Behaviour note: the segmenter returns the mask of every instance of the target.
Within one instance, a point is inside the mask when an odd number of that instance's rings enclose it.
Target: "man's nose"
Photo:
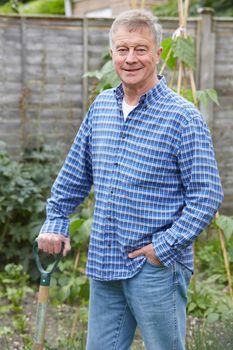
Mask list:
[[[126,61],[127,63],[131,63],[137,61],[137,56],[134,48],[130,48],[128,52],[126,57]]]

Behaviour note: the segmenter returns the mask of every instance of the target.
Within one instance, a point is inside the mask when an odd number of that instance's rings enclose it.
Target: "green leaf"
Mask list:
[[[208,106],[209,99],[210,100],[211,100],[218,105],[219,105],[218,97],[217,96],[217,92],[213,89],[204,89],[206,90],[202,90],[196,91],[196,98],[206,106]]]
[[[233,218],[227,216],[221,215],[216,219],[216,223],[219,228],[224,232],[224,236],[225,236],[227,240],[229,240],[233,234]]]
[[[219,314],[215,313],[210,313],[207,317],[206,321],[208,322],[206,323],[213,323],[219,320]]]
[[[161,56],[162,60],[165,61],[169,52],[170,48],[171,50],[173,40],[171,38],[167,38],[162,41],[161,45],[163,48],[163,50]],[[172,51],[168,60],[167,59],[166,65],[169,69],[173,70],[176,64],[176,58],[174,56],[173,51]]]
[[[197,68],[196,67],[195,58],[195,48],[193,39],[190,37],[186,38],[178,37],[177,39],[173,40],[172,44],[172,48],[174,56],[175,57],[176,57],[185,63],[185,64],[193,69]]]
[[[219,274],[214,274],[210,276],[206,281],[206,283],[209,283],[210,284],[217,281],[220,277],[221,279],[221,275]]]
[[[81,226],[78,231],[79,243],[84,243],[88,241],[90,236],[91,228],[93,220],[92,218],[88,219],[81,225]]]
[[[83,223],[84,221],[83,219],[75,217],[74,217],[70,219],[69,232],[72,237],[77,231]]]
[[[191,302],[188,306],[188,311],[191,312],[195,309],[197,305],[193,302]]]
[[[80,286],[81,285],[85,284],[87,280],[86,276],[81,276],[79,277],[75,277],[75,280],[76,284]]]
[[[208,95],[205,90],[199,90],[201,91],[196,91],[196,98],[206,106],[208,106]]]
[[[206,91],[208,95],[209,98],[219,106],[220,105],[218,100],[218,96],[216,90],[214,89],[207,89]]]

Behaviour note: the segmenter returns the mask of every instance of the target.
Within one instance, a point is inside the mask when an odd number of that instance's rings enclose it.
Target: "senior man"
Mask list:
[[[220,205],[223,195],[209,130],[202,117],[194,106],[168,88],[164,77],[157,75],[157,68],[162,50],[160,46],[161,26],[150,12],[142,10],[132,10],[123,13],[116,18],[110,30],[110,51],[115,69],[121,81],[120,86],[102,92],[91,105],[61,170],[52,188],[52,193],[47,205],[47,218],[39,235],[39,249],[49,253],[59,253],[63,241],[65,245],[64,255],[71,249],[68,230],[69,222],[68,217],[88,194],[94,184],[95,198],[94,218],[90,239],[86,271],[90,279],[90,295],[87,350],[128,350],[133,340],[136,326],[138,326],[147,350],[185,350],[187,288],[193,271],[193,261],[192,242],[210,222]]]

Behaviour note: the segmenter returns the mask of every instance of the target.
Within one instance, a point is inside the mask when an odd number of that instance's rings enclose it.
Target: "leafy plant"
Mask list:
[[[165,68],[166,67],[173,72],[172,74],[174,77],[178,61],[183,63],[187,69],[188,68],[194,70],[196,69],[195,56],[195,47],[193,38],[189,36],[185,37],[180,36],[176,37],[172,38],[167,38],[162,41],[161,46],[163,47],[163,51],[161,57],[164,62],[160,72],[162,73]],[[185,98],[192,102],[196,103],[196,101],[203,102],[207,106],[210,99],[219,106],[219,103],[217,93],[214,89],[209,89],[201,90],[193,92],[189,86],[180,87],[180,90],[178,91],[178,87],[174,87],[174,83],[172,80],[171,87]],[[184,76],[186,81],[186,70],[184,70]]]
[[[0,312],[10,310],[18,312],[22,310],[22,301],[26,294],[27,293],[33,290],[26,285],[30,277],[23,271],[22,265],[8,264],[5,267],[4,271],[0,273],[0,296],[8,301],[7,307],[5,305],[0,308]]]
[[[233,319],[232,299],[229,284],[228,274],[225,268],[224,256],[221,247],[217,228],[220,227],[223,231],[226,238],[225,243],[226,254],[229,256],[229,274],[233,269],[233,257],[232,253],[233,237],[233,219],[219,214],[219,217],[214,219],[208,229],[198,239],[195,244],[195,263],[197,272],[195,277],[191,282],[189,292],[188,313],[194,316],[204,318],[210,323],[220,320],[220,321]]]
[[[187,338],[187,350],[231,350],[233,343],[233,324],[232,320],[229,322],[218,322],[214,324],[208,325],[202,322],[193,329],[191,330],[190,334]]]
[[[1,337],[5,338],[5,343],[8,344],[7,338],[13,335],[15,331],[20,333],[24,344],[27,344],[30,339],[27,333],[28,329],[28,323],[26,315],[23,314],[23,301],[27,294],[32,292],[32,289],[27,286],[29,278],[28,274],[23,271],[22,265],[8,264],[5,267],[4,271],[0,273],[0,293],[1,303],[0,310],[1,318],[8,317],[10,313],[12,319],[11,323],[4,324],[4,328],[0,330],[0,339]]]
[[[215,11],[217,16],[232,16],[233,14],[232,4],[231,0],[191,0],[190,3],[190,16],[196,16],[197,14],[197,9],[201,7],[212,7]],[[163,16],[169,16],[176,17],[178,16],[177,1],[178,0],[169,0],[162,4],[157,4],[153,5],[153,11],[156,15],[160,17]]]
[[[38,0],[30,1],[14,0],[10,0],[8,1],[4,1],[3,6],[0,6],[0,13],[9,13],[30,14],[49,14],[64,15],[65,13],[64,4],[64,0]]]
[[[37,150],[26,150],[19,161],[12,160],[6,150],[0,150],[0,181],[1,185],[0,192],[0,222],[1,226],[0,245],[0,261],[3,266],[9,262],[13,262],[22,263],[25,270],[29,270],[29,264],[32,257],[31,251],[32,249],[32,243],[40,228],[45,218],[45,203],[50,191],[51,186],[57,173],[60,162],[60,148],[50,148],[46,146]]]

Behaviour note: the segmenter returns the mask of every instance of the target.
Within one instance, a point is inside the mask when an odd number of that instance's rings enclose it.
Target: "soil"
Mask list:
[[[4,314],[1,314],[0,329],[0,350],[25,350],[24,339],[25,337],[33,339],[35,333],[37,300],[38,293],[28,293],[23,303],[23,309],[21,313],[24,317],[25,321],[24,323],[20,317],[16,327],[17,317],[15,312],[8,312]],[[46,322],[46,339],[48,344],[56,345],[58,337],[61,338],[68,337],[70,333],[75,312],[75,308],[67,305],[55,306],[48,303]]]
[[[15,326],[16,314],[15,312],[0,313],[1,320],[0,321],[0,350],[31,350],[31,348],[24,345],[25,343],[25,338],[33,340],[36,326],[36,314],[38,293],[28,293],[26,298],[24,300],[22,314],[25,319],[25,323],[21,325],[22,331],[20,331],[20,325]],[[46,322],[46,335],[45,333],[46,344],[52,348],[52,349],[67,350],[64,346],[58,346],[59,339],[67,339],[73,331],[75,336],[77,334],[84,339],[86,338],[86,326],[80,323],[75,325],[73,330],[75,316],[77,315],[77,307],[73,307],[68,305],[54,305],[48,303]],[[139,333],[137,331],[134,342],[131,350],[143,350],[145,349],[142,343]],[[3,300],[1,300],[0,305],[3,306]],[[81,348],[76,350],[82,350]]]

